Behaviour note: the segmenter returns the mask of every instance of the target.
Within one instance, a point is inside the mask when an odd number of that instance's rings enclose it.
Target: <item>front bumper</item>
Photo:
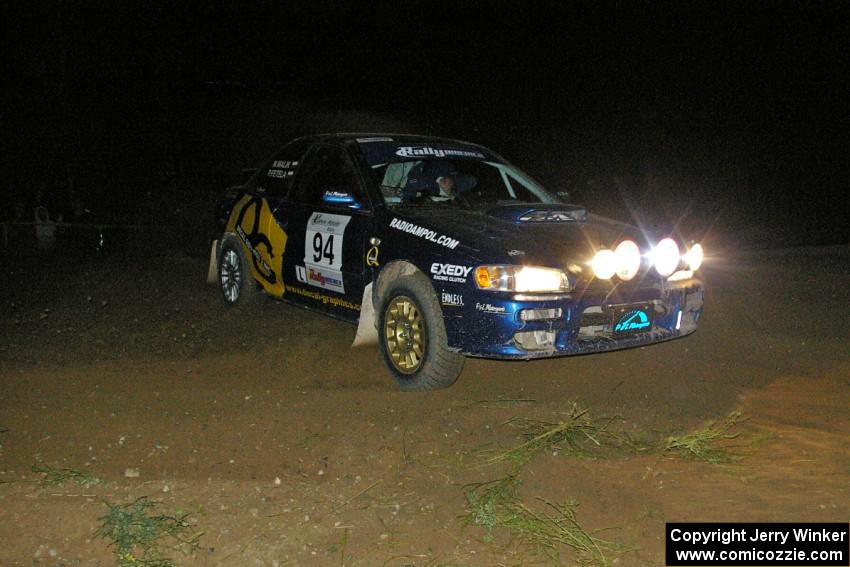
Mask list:
[[[704,297],[703,284],[696,278],[678,282],[664,282],[651,287],[633,289],[615,288],[570,294],[553,299],[517,298],[515,294],[478,293],[471,295],[462,308],[443,306],[449,348],[465,355],[490,358],[527,359],[574,355],[613,350],[661,342],[694,333],[702,313]],[[614,332],[612,312],[623,310],[627,306],[644,306],[651,323],[647,331],[621,335]],[[555,310],[558,316],[542,320],[523,320],[522,311],[531,310]]]

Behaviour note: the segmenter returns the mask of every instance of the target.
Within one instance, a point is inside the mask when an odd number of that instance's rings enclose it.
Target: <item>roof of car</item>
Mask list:
[[[350,141],[369,138],[391,138],[395,141],[411,141],[461,144],[471,146],[485,148],[477,144],[463,140],[427,135],[412,134],[408,133],[364,132],[342,132],[338,133],[320,133],[300,137],[303,139],[312,139],[316,141],[327,140],[335,140]]]

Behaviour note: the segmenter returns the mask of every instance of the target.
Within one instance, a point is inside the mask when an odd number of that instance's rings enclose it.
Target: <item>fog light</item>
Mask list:
[[[520,312],[520,318],[522,321],[545,320],[559,319],[563,313],[561,308],[551,308],[549,309],[525,309]]]
[[[517,345],[521,348],[528,351],[541,350],[553,348],[555,340],[555,331],[539,330],[541,331],[527,331],[515,333],[514,338]]]
[[[666,279],[671,282],[680,281],[686,280],[692,278],[694,274],[693,270],[678,270]]]

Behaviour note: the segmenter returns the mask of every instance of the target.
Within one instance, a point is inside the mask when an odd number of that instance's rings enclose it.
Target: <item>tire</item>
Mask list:
[[[235,237],[228,235],[223,238],[218,257],[218,283],[226,306],[236,307],[254,302],[259,294],[259,289],[250,272],[243,245]]]
[[[457,380],[464,366],[465,357],[448,349],[446,333],[441,309],[429,280],[420,271],[392,280],[381,295],[379,317],[379,345],[387,367],[401,389],[407,391],[431,390],[449,387]]]

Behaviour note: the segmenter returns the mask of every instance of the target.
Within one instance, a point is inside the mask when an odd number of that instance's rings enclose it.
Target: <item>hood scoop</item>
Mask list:
[[[519,224],[583,223],[587,221],[587,210],[584,206],[561,204],[542,204],[536,205],[524,204],[522,205],[507,205],[494,208],[486,212],[490,215]]]

